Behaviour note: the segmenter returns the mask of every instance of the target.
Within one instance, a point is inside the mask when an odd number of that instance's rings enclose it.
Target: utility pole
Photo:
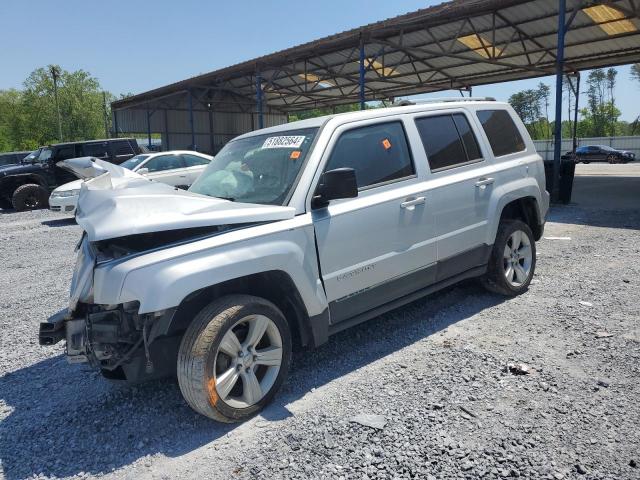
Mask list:
[[[63,140],[62,133],[61,116],[59,106],[57,88],[57,80],[60,76],[60,72],[58,67],[51,65],[50,68],[50,73],[53,79],[54,87],[54,95],[56,108],[57,112],[58,126],[58,133],[59,141],[62,142]]]
[[[103,100],[103,110],[104,122],[105,134],[106,138],[110,138],[110,136],[108,126],[108,115],[107,111],[106,92],[104,91],[102,92]]]

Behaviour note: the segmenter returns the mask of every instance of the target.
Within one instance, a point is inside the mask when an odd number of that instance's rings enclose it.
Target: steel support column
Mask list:
[[[556,202],[559,198],[560,171],[561,159],[562,125],[562,88],[563,84],[565,33],[567,27],[565,23],[566,9],[566,0],[559,0],[557,43],[556,66],[556,86],[554,140],[553,185],[552,183],[551,199]]]
[[[196,146],[195,137],[194,123],[193,108],[193,95],[191,90],[189,90],[188,93],[189,120],[190,125],[191,139],[191,150],[197,150]]]
[[[169,130],[168,125],[168,114],[166,109],[163,110],[164,122],[164,128],[165,132],[166,144],[162,145],[163,150],[166,151],[170,150]]]
[[[365,109],[365,75],[366,71],[365,66],[365,53],[364,42],[360,41],[359,62],[359,91],[360,109],[363,110]]]
[[[261,129],[264,127],[263,108],[263,100],[262,77],[260,72],[256,72],[256,97],[258,120],[258,128]]]
[[[113,124],[114,130],[113,138],[118,138],[118,125],[117,110],[113,110],[113,120],[114,126]]]
[[[148,148],[151,149],[151,129],[150,120],[152,113],[149,109],[148,107],[147,109],[147,128],[148,144]]]
[[[576,73],[575,98],[574,116],[573,133],[573,146],[572,150],[574,157],[577,147],[577,130],[578,112],[580,88],[580,80],[581,80],[579,71]]]

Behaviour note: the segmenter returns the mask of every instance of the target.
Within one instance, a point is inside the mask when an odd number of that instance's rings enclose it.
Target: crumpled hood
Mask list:
[[[197,194],[150,180],[136,173],[115,165],[109,164],[109,171],[95,178],[86,181],[81,185],[76,214],[76,221],[87,234],[89,241],[97,241],[145,233],[201,227],[284,220],[295,217],[295,209],[291,207],[238,203]]]
[[[63,160],[55,164],[59,167],[65,169],[73,173],[81,179],[89,179],[97,177],[107,172],[111,173],[116,177],[133,177],[140,176],[135,174],[130,170],[118,166],[91,156],[81,157]]]

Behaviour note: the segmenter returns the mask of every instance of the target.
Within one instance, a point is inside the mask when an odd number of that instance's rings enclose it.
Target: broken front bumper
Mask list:
[[[87,337],[86,320],[83,318],[73,318],[70,314],[67,308],[49,317],[47,321],[40,324],[39,335],[39,345],[53,345],[62,340],[66,340],[66,350],[67,360],[71,363],[82,363],[87,361],[86,351]]]

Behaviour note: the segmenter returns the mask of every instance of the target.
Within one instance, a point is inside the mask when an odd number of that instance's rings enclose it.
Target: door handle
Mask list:
[[[400,204],[400,207],[404,209],[408,209],[425,203],[425,197],[419,197],[415,198],[409,199]]]
[[[488,178],[480,178],[475,184],[476,187],[480,187],[488,185],[493,184],[495,180],[495,179],[490,177]]]

